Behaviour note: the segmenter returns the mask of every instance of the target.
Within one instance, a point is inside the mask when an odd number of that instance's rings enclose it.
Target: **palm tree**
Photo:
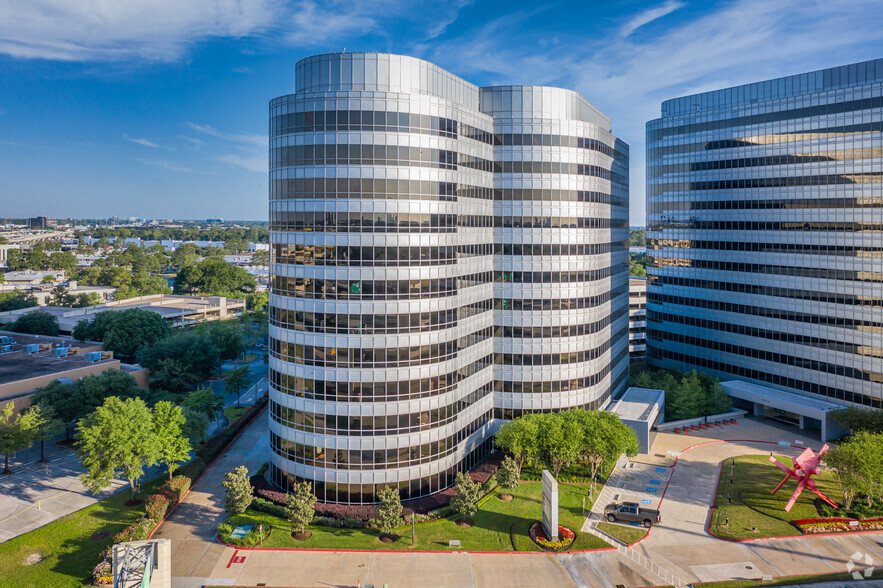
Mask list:
[[[232,369],[225,382],[224,389],[227,394],[237,394],[237,407],[240,407],[241,391],[249,387],[250,381],[250,370],[248,365]]]

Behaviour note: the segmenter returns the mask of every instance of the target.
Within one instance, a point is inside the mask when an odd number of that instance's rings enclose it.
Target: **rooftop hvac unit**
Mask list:
[[[40,348],[40,344],[27,344],[24,348],[26,354],[33,354],[38,352]]]
[[[13,337],[9,336],[0,336],[0,345],[11,345],[15,342],[14,341]]]
[[[68,347],[57,347],[52,350],[51,357],[56,358],[60,358],[67,357],[68,353]]]
[[[95,351],[93,352],[88,352],[84,354],[84,358],[87,363],[93,363],[101,360],[101,351]]]
[[[7,353],[12,351],[12,345],[10,344],[6,344],[1,346],[0,347],[0,353]]]

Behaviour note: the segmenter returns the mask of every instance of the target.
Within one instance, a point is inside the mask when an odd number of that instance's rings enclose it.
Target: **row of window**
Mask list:
[[[460,463],[437,474],[390,484],[354,484],[327,482],[320,480],[303,479],[287,473],[277,467],[271,462],[268,474],[272,483],[286,491],[292,491],[297,483],[305,481],[311,485],[313,494],[321,501],[348,504],[369,504],[379,502],[378,493],[385,487],[396,488],[402,501],[414,499],[436,493],[454,484],[456,473],[468,471],[482,461],[493,449],[493,438],[488,438],[466,456]]]
[[[448,437],[439,441],[416,446],[394,449],[364,450],[345,450],[327,449],[293,442],[279,436],[271,431],[271,448],[278,454],[292,461],[314,467],[347,470],[372,470],[401,468],[436,461],[454,452],[459,444],[481,427],[490,422],[492,411],[488,411],[463,429]]]
[[[790,276],[837,280],[877,282],[883,282],[883,272],[876,272],[823,268],[785,266],[764,264],[738,263],[711,260],[659,257],[648,257],[648,267],[683,267],[721,271],[744,272],[754,274],[770,274],[778,276]]]
[[[415,247],[306,245],[297,244],[293,245],[275,244],[273,248],[275,262],[305,265],[328,266],[352,266],[356,267],[375,266],[415,266],[456,264],[458,260],[479,256],[489,256],[493,254],[493,245],[489,243],[464,245],[450,245]]]
[[[494,281],[500,283],[571,283],[595,281],[602,280],[613,276],[613,267],[607,267],[596,270],[570,271],[550,271],[540,272],[514,271],[494,272]]]
[[[629,203],[627,197],[613,195],[608,192],[578,190],[527,188],[503,188],[493,190],[493,200],[498,201],[525,201],[548,202],[584,202],[606,204],[614,206],[627,207]]]
[[[577,391],[595,386],[604,380],[611,372],[614,366],[618,365],[624,359],[628,352],[627,348],[623,348],[608,364],[603,366],[597,373],[582,377],[567,380],[537,381],[514,381],[498,379],[494,381],[494,391],[502,393],[532,395]],[[614,392],[623,377],[621,374],[610,390]],[[607,395],[602,395],[602,399],[606,399]],[[629,370],[624,370],[626,377]]]
[[[736,169],[796,164],[802,164],[849,161],[873,158],[880,158],[883,154],[883,148],[865,148],[815,153],[775,155],[729,159],[690,162],[649,166],[649,177],[654,178],[661,177],[666,174],[716,170]]]
[[[493,227],[493,215],[445,214],[430,214],[403,212],[368,212],[276,211],[270,210],[270,230],[362,233],[417,232],[448,233],[456,232],[457,227]]]
[[[805,243],[792,244],[779,242],[771,243],[764,243],[740,241],[705,241],[685,239],[650,239],[647,244],[649,250],[660,250],[666,248],[680,248],[700,250],[796,254],[811,255],[827,255],[868,258],[876,258],[883,257],[883,247],[868,247],[853,245],[825,245]]]
[[[648,196],[657,196],[670,192],[681,192],[711,190],[743,190],[755,188],[772,188],[818,186],[863,184],[883,182],[883,173],[875,172],[866,173],[811,175],[807,176],[767,177],[702,181],[670,182],[656,184],[648,183]]]
[[[487,355],[459,369],[432,377],[412,380],[401,380],[385,382],[343,382],[311,379],[285,374],[270,368],[269,379],[274,388],[286,394],[303,398],[331,402],[381,402],[410,400],[433,397],[453,391],[460,382],[492,366],[492,355]]]
[[[847,232],[851,233],[874,232],[883,232],[883,223],[849,222],[824,222],[736,221],[701,220],[693,218],[689,220],[671,220],[651,221],[648,231],[659,231],[665,229],[693,229],[717,231],[780,231]]]
[[[801,290],[764,285],[758,285],[701,279],[666,276],[650,276],[651,283],[661,286],[667,285],[676,287],[689,287],[765,296],[771,296],[837,304],[871,307],[883,307],[883,297],[872,297],[868,296],[806,290]],[[657,301],[654,297],[660,295],[653,291],[648,291],[648,301]]]
[[[270,149],[270,169],[289,166],[361,165],[370,166],[414,166],[453,170],[465,168],[492,173],[496,165],[490,160],[448,150],[424,147],[371,144],[318,144],[281,147]]]
[[[610,157],[614,157],[614,148],[597,139],[553,134],[536,134],[504,133],[495,135],[495,145],[512,146],[529,146],[562,147],[585,149],[599,152]]]
[[[608,339],[596,348],[566,353],[527,354],[507,353],[494,353],[494,365],[515,366],[540,366],[569,365],[587,362],[603,356],[610,348],[612,340],[616,340],[627,332],[627,328],[615,334],[612,339]]]
[[[667,323],[674,323],[765,339],[814,347],[852,354],[883,358],[883,347],[861,345],[811,336],[770,330],[725,322],[702,319],[695,317],[654,312],[647,321],[658,324]]]
[[[883,122],[871,122],[846,125],[838,125],[797,132],[785,132],[773,134],[746,136],[741,138],[704,141],[648,148],[647,156],[650,161],[654,161],[666,155],[680,154],[744,147],[755,147],[759,145],[766,145],[804,141],[813,141],[835,137],[846,137],[883,131]]]
[[[588,243],[572,244],[494,244],[494,255],[537,256],[570,256],[597,255],[626,250],[629,246],[627,241],[620,242],[593,244]]]
[[[334,131],[355,131],[398,132],[422,134],[451,138],[466,137],[491,146],[494,142],[492,133],[455,120],[436,116],[390,111],[364,110],[319,110],[279,115],[270,118],[270,137],[294,133]]]
[[[526,311],[564,311],[597,307],[616,299],[625,293],[626,288],[621,286],[594,296],[576,298],[536,299],[494,299],[494,309],[499,310]]]
[[[270,306],[270,322],[277,326],[300,331],[337,334],[379,334],[414,333],[438,330],[455,327],[458,321],[492,310],[493,304],[492,300],[484,300],[456,308],[438,311],[397,314],[340,314],[289,310]]]
[[[813,106],[793,108],[758,114],[735,117],[698,123],[692,123],[649,130],[647,134],[647,143],[654,143],[668,136],[722,129],[740,126],[754,125],[812,117],[816,118],[825,116],[879,108],[883,107],[883,97],[873,97]]]
[[[571,324],[556,326],[495,326],[494,337],[521,338],[547,338],[574,337],[590,335],[599,332],[611,324],[612,317],[608,316],[594,322],[585,324]]]
[[[883,323],[861,319],[846,318],[829,315],[821,315],[788,311],[771,308],[701,299],[697,299],[664,294],[650,293],[649,302],[657,304],[670,304],[702,308],[789,321],[830,326],[842,328],[883,333]],[[648,312],[648,321],[659,321],[657,312],[651,308]]]
[[[371,416],[353,416],[306,412],[286,407],[271,401],[270,406],[272,419],[287,427],[311,433],[357,437],[364,436],[393,435],[425,431],[443,426],[456,420],[458,414],[492,392],[492,384],[487,384],[457,401],[435,409],[419,412],[402,414]]]
[[[717,339],[711,340],[678,333],[672,333],[655,329],[651,325],[648,329],[648,341],[666,341],[703,348],[719,352],[729,353],[783,365],[788,365],[800,368],[868,382],[883,383],[883,372],[875,372],[842,365],[828,363],[808,358],[791,356],[786,354],[726,343]]]
[[[844,197],[838,198],[793,198],[783,199],[711,200],[656,201],[648,203],[648,214],[694,210],[775,210],[834,209],[873,208],[883,206],[883,197]]]
[[[355,178],[319,178],[270,179],[270,200],[285,199],[327,199],[331,198],[344,199],[396,199],[413,200],[456,201],[460,198],[470,198],[486,200],[494,200],[494,188],[459,183],[409,179]]]
[[[472,274],[448,278],[404,280],[329,280],[297,277],[271,276],[271,290],[274,294],[304,298],[331,300],[400,300],[444,297],[457,295],[460,290],[474,286],[488,284],[493,281],[493,272],[481,272]]]
[[[354,348],[315,346],[289,343],[270,337],[270,353],[279,359],[293,363],[323,367],[358,368],[383,368],[406,367],[432,364],[456,358],[459,353],[481,342],[489,339],[492,335],[492,329],[488,327],[454,340],[434,344],[392,348]]]
[[[624,185],[628,185],[628,177],[603,167],[589,164],[563,162],[557,161],[503,161],[501,162],[494,162],[493,173],[520,174],[555,174],[578,175],[600,178]]]
[[[526,229],[535,228],[549,229],[576,228],[605,229],[618,228],[623,229],[628,228],[628,219],[622,219],[579,217],[535,216],[512,216],[508,215],[502,216],[496,215],[494,219],[494,228],[522,228]]]
[[[732,375],[738,378],[756,380],[791,389],[801,390],[805,392],[819,395],[834,399],[883,409],[883,398],[873,397],[869,394],[858,393],[820,384],[816,381],[806,381],[784,376],[779,374],[732,365],[721,361],[698,357],[665,349],[661,349],[650,345],[647,351],[649,357],[657,362],[668,360],[679,362],[701,370],[712,370]]]

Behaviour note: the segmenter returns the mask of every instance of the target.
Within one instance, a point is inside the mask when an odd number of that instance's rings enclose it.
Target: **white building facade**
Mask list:
[[[489,453],[498,421],[525,411],[597,406],[627,382],[627,147],[610,135],[610,121],[576,93],[551,88],[479,88],[430,63],[402,56],[373,54],[333,54],[306,58],[296,64],[297,92],[270,102],[270,344],[271,481],[285,489],[296,480],[310,480],[320,501],[372,504],[380,487],[397,486],[403,499],[425,496],[450,486],[457,472],[471,468]]]

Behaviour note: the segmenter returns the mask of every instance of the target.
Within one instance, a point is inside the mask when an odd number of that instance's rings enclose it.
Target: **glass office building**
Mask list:
[[[375,502],[380,487],[397,486],[403,499],[422,497],[450,486],[456,473],[474,466],[490,451],[498,420],[522,411],[596,405],[625,383],[627,360],[627,147],[610,135],[610,121],[574,92],[547,88],[479,88],[422,59],[380,54],[328,54],[304,59],[296,64],[296,92],[270,102],[270,226],[271,232],[270,357],[270,479],[284,489],[299,480],[311,481],[320,500],[355,504]]]
[[[883,408],[883,59],[668,100],[662,104],[662,117],[647,123],[648,300],[648,359],[654,366],[702,370],[722,378],[747,380],[814,397]]]

